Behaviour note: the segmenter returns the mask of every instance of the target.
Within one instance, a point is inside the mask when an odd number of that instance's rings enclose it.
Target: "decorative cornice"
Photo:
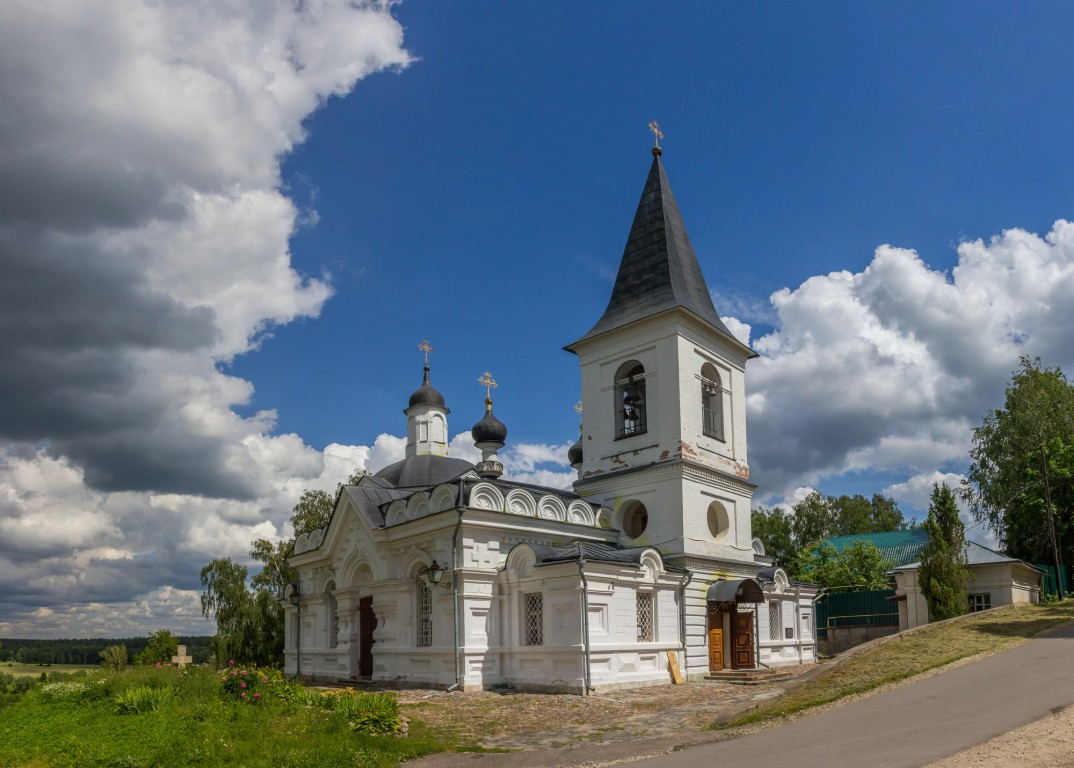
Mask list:
[[[751,497],[757,486],[732,474],[685,459],[676,458],[640,467],[631,467],[581,479],[574,483],[575,490],[582,495],[587,495],[604,490],[613,483],[629,475],[641,478],[654,478],[659,476],[677,473],[684,477],[700,481],[708,485]]]

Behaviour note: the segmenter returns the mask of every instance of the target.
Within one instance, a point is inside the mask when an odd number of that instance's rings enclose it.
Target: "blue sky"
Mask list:
[[[604,309],[650,160],[650,119],[664,128],[664,164],[718,309],[762,355],[747,370],[750,458],[761,503],[790,502],[809,491],[892,494],[909,514],[921,514],[933,481],[959,482],[972,428],[1001,397],[1021,353],[1074,368],[1067,330],[1074,321],[1074,194],[1071,152],[1074,9],[1065,3],[543,3],[305,3],[228,8],[203,0],[161,6],[120,0],[104,15],[67,0],[19,1],[0,10],[0,65],[23,74],[0,85],[7,122],[0,126],[0,252],[5,402],[17,404],[0,417],[0,621],[0,636],[137,634],[167,623],[184,632],[210,632],[197,607],[197,571],[214,556],[244,557],[251,538],[287,536],[287,514],[304,487],[332,488],[356,464],[375,470],[400,454],[406,397],[421,382],[420,340],[434,343],[433,380],[450,405],[452,434],[465,433],[482,413],[481,372],[497,378],[496,413],[509,427],[508,469],[518,477],[563,485],[571,481],[563,449],[577,435],[578,368],[565,346],[588,330]],[[465,434],[452,447],[468,456]]]
[[[437,347],[433,377],[455,411],[452,428],[460,431],[481,414],[479,373],[489,367],[498,378],[497,407],[517,441],[553,443],[574,435],[578,377],[574,357],[559,349],[591,326],[606,301],[649,161],[647,121],[658,118],[667,136],[665,163],[719,310],[754,324],[754,336],[772,326],[768,295],[829,271],[863,269],[881,243],[914,249],[934,269],[948,270],[957,262],[956,244],[1015,226],[1042,233],[1072,208],[1069,165],[1057,156],[1073,126],[1056,103],[1074,58],[1063,40],[1072,12],[1062,5],[1031,15],[1008,4],[878,7],[846,2],[818,10],[799,4],[684,4],[654,12],[651,4],[547,6],[544,14],[522,5],[454,7],[411,2],[395,9],[416,62],[403,72],[376,75],[308,120],[309,139],[283,165],[295,200],[318,211],[319,221],[291,241],[295,265],[308,273],[330,272],[336,293],[317,320],[279,329],[257,352],[237,359],[232,370],[258,387],[251,408],[279,408],[279,429],[297,432],[314,445],[360,441],[382,432],[400,433],[402,401],[420,377],[417,341],[429,336]],[[873,490],[872,476],[830,481],[831,492]]]

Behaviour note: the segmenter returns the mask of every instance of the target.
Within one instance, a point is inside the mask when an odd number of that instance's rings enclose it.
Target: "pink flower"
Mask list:
[[[261,694],[259,693],[255,693],[253,696],[254,699],[259,699],[261,698]]]
[[[240,694],[241,699],[242,698],[246,698],[246,696],[245,692],[244,692]]]
[[[246,689],[247,688],[247,684],[244,682],[242,682],[241,681],[240,686],[242,689]]]

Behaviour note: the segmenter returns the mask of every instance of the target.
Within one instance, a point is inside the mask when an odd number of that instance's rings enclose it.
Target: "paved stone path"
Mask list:
[[[647,738],[695,734],[698,730],[715,721],[718,716],[726,712],[736,712],[753,703],[777,696],[785,690],[786,685],[774,683],[757,686],[745,686],[722,683],[692,683],[708,687],[712,694],[712,699],[688,705],[669,707],[661,711],[627,716],[615,720],[602,727],[595,728],[590,724],[569,726],[553,730],[533,733],[509,734],[487,738],[480,742],[481,746],[488,749],[530,750],[554,749],[582,745],[600,745]],[[592,697],[615,700],[614,693],[606,696]]]

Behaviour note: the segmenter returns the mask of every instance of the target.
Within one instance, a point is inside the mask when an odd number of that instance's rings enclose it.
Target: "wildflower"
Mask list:
[[[245,689],[247,688],[247,684],[245,682],[241,682],[240,684],[240,688]]]
[[[240,695],[241,698],[245,699],[246,697],[246,693],[244,692],[243,691]]]
[[[256,700],[261,698],[263,696],[259,693],[255,693],[252,698]]]

